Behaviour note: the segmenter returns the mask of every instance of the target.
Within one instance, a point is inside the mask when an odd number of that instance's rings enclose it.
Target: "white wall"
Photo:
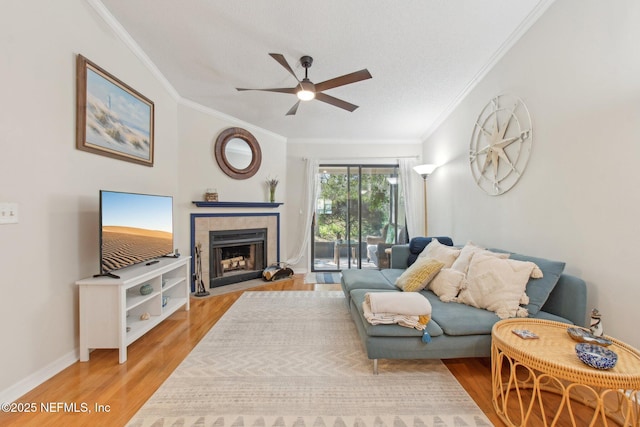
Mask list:
[[[443,164],[429,179],[429,226],[432,234],[451,235],[456,243],[473,242],[567,262],[566,272],[582,277],[588,284],[588,310],[596,306],[602,314],[605,332],[640,348],[638,303],[640,296],[636,268],[639,252],[634,243],[640,239],[640,197],[637,189],[640,181],[640,56],[637,49],[640,36],[640,3],[634,0],[607,2],[571,0],[558,0],[549,9],[462,102],[453,113],[425,143],[425,160]],[[485,195],[472,180],[468,160],[469,142],[475,119],[485,104],[494,96],[506,92],[522,97],[530,110],[534,131],[533,148],[527,169],[519,183],[506,194],[495,197]]]
[[[299,246],[298,242],[305,233],[311,232],[304,229],[303,207],[302,203],[305,196],[305,165],[304,158],[318,159],[320,163],[345,164],[374,164],[397,163],[398,157],[421,156],[421,149],[419,142],[393,141],[363,141],[289,140],[287,150],[287,180],[288,184],[287,201],[285,207],[289,232],[287,242],[288,251],[285,259],[294,257]],[[303,272],[310,271],[311,266],[310,255],[310,248],[307,248],[306,254],[294,268],[295,272]]]
[[[286,159],[286,140],[282,137],[245,123],[238,122],[213,111],[187,102],[180,105],[178,114],[179,122],[179,170],[180,192],[174,200],[176,211],[181,219],[176,225],[180,230],[180,234],[183,238],[179,243],[182,253],[187,254],[191,252],[189,237],[189,217],[190,213],[281,212],[281,259],[286,252],[286,214],[282,207],[265,209],[227,208],[222,209],[198,208],[191,202],[202,200],[207,187],[217,189],[220,201],[247,202],[269,202],[269,195],[266,180],[273,177],[279,180],[276,192],[276,202],[284,202],[287,194]],[[218,135],[227,127],[243,127],[253,134],[261,147],[262,161],[259,171],[251,178],[239,180],[227,176],[220,168],[215,160],[214,147]]]
[[[0,401],[27,390],[48,374],[52,374],[76,360],[78,341],[78,294],[74,281],[98,272],[98,199],[99,189],[166,194],[177,194],[178,176],[175,161],[178,155],[177,103],[87,3],[81,0],[38,1],[6,0],[0,3],[0,95],[0,201],[19,203],[19,224],[0,225],[0,323],[3,329],[0,378]],[[151,168],[80,151],[75,148],[75,77],[75,58],[79,52],[155,102],[155,166]]]

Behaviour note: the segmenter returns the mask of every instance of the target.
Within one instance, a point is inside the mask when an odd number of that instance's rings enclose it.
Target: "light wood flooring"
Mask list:
[[[0,426],[124,426],[189,353],[200,340],[244,291],[239,291],[223,295],[204,298],[192,298],[190,312],[180,310],[128,347],[128,362],[118,365],[118,350],[95,350],[91,353],[89,362],[77,362],[20,398],[17,403],[36,403],[38,410],[34,413],[9,414],[0,412]],[[505,426],[495,414],[491,400],[491,366],[489,358],[446,359],[444,363],[491,421],[497,426]],[[290,290],[339,289],[339,285],[323,285],[318,287],[304,283],[304,275],[297,275],[290,279],[267,284],[251,290],[286,291]],[[41,412],[41,402],[53,408],[59,408],[59,412]],[[70,405],[75,403],[79,412],[69,412]],[[585,420],[578,420],[579,425],[589,425]],[[571,425],[568,420],[557,425]],[[83,412],[83,403],[90,412]],[[68,406],[57,406],[57,401]],[[542,421],[533,425],[543,425]]]

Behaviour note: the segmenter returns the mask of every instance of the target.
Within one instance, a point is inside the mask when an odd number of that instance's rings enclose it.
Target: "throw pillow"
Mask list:
[[[465,279],[465,274],[452,268],[443,268],[433,279],[428,285],[428,289],[438,296],[441,301],[446,302],[451,302],[456,300]]]
[[[444,268],[450,268],[454,262],[461,252],[461,248],[456,248],[442,244],[435,238],[431,240],[431,241],[420,254],[418,258],[424,257],[438,260],[444,264]]]
[[[405,270],[398,278],[395,283],[397,287],[406,292],[417,292],[423,290],[433,278],[443,267],[443,263],[437,260],[428,258],[421,258]]]
[[[466,274],[468,270],[471,260],[474,255],[478,253],[482,253],[494,256],[505,259],[509,257],[510,253],[498,253],[492,252],[482,247],[476,245],[469,240],[461,250],[460,254],[452,265],[451,268],[452,268]]]
[[[526,306],[530,315],[534,315],[539,312],[557,283],[564,269],[566,264],[560,261],[556,261],[540,258],[521,255],[513,253],[509,258],[522,261],[529,261],[534,263],[539,267],[543,274],[538,277],[532,277],[529,281],[526,287],[526,292],[530,299],[529,303]]]
[[[542,273],[535,263],[508,259],[501,259],[490,255],[479,253],[472,257],[467,276],[466,286],[461,290],[457,300],[462,303],[495,312],[497,316],[503,319],[511,317],[528,317],[528,310],[519,305],[528,303],[528,298],[525,293],[525,289],[530,277],[542,277]]]

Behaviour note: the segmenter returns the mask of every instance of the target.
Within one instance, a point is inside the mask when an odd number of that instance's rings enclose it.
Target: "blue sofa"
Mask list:
[[[350,312],[368,356],[374,363],[374,373],[377,373],[377,359],[439,359],[490,356],[491,330],[494,324],[501,319],[493,312],[454,302],[444,303],[430,290],[420,291],[432,304],[432,319],[427,325],[427,331],[431,337],[431,343],[422,342],[422,331],[396,325],[371,325],[364,319],[362,305],[367,292],[402,292],[395,285],[396,280],[431,240],[430,237],[413,238],[409,244],[392,246],[391,268],[380,270],[343,270],[341,284]],[[509,258],[535,262],[544,273],[544,279],[531,279],[526,291],[531,300],[527,306],[530,317],[557,321],[584,326],[586,319],[586,284],[581,278],[562,273],[564,263],[512,253]],[[447,237],[436,237],[441,243],[452,246],[453,242]]]

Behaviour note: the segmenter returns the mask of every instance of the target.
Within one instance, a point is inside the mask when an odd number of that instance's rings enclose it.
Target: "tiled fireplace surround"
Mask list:
[[[206,289],[209,289],[210,275],[210,248],[209,231],[232,230],[267,229],[267,266],[280,260],[280,222],[279,213],[200,213],[191,215],[191,247],[192,263],[194,263],[194,249],[197,244],[201,243],[202,275],[202,279]],[[192,272],[196,272],[197,266],[192,264]],[[192,291],[196,289],[192,280]]]

